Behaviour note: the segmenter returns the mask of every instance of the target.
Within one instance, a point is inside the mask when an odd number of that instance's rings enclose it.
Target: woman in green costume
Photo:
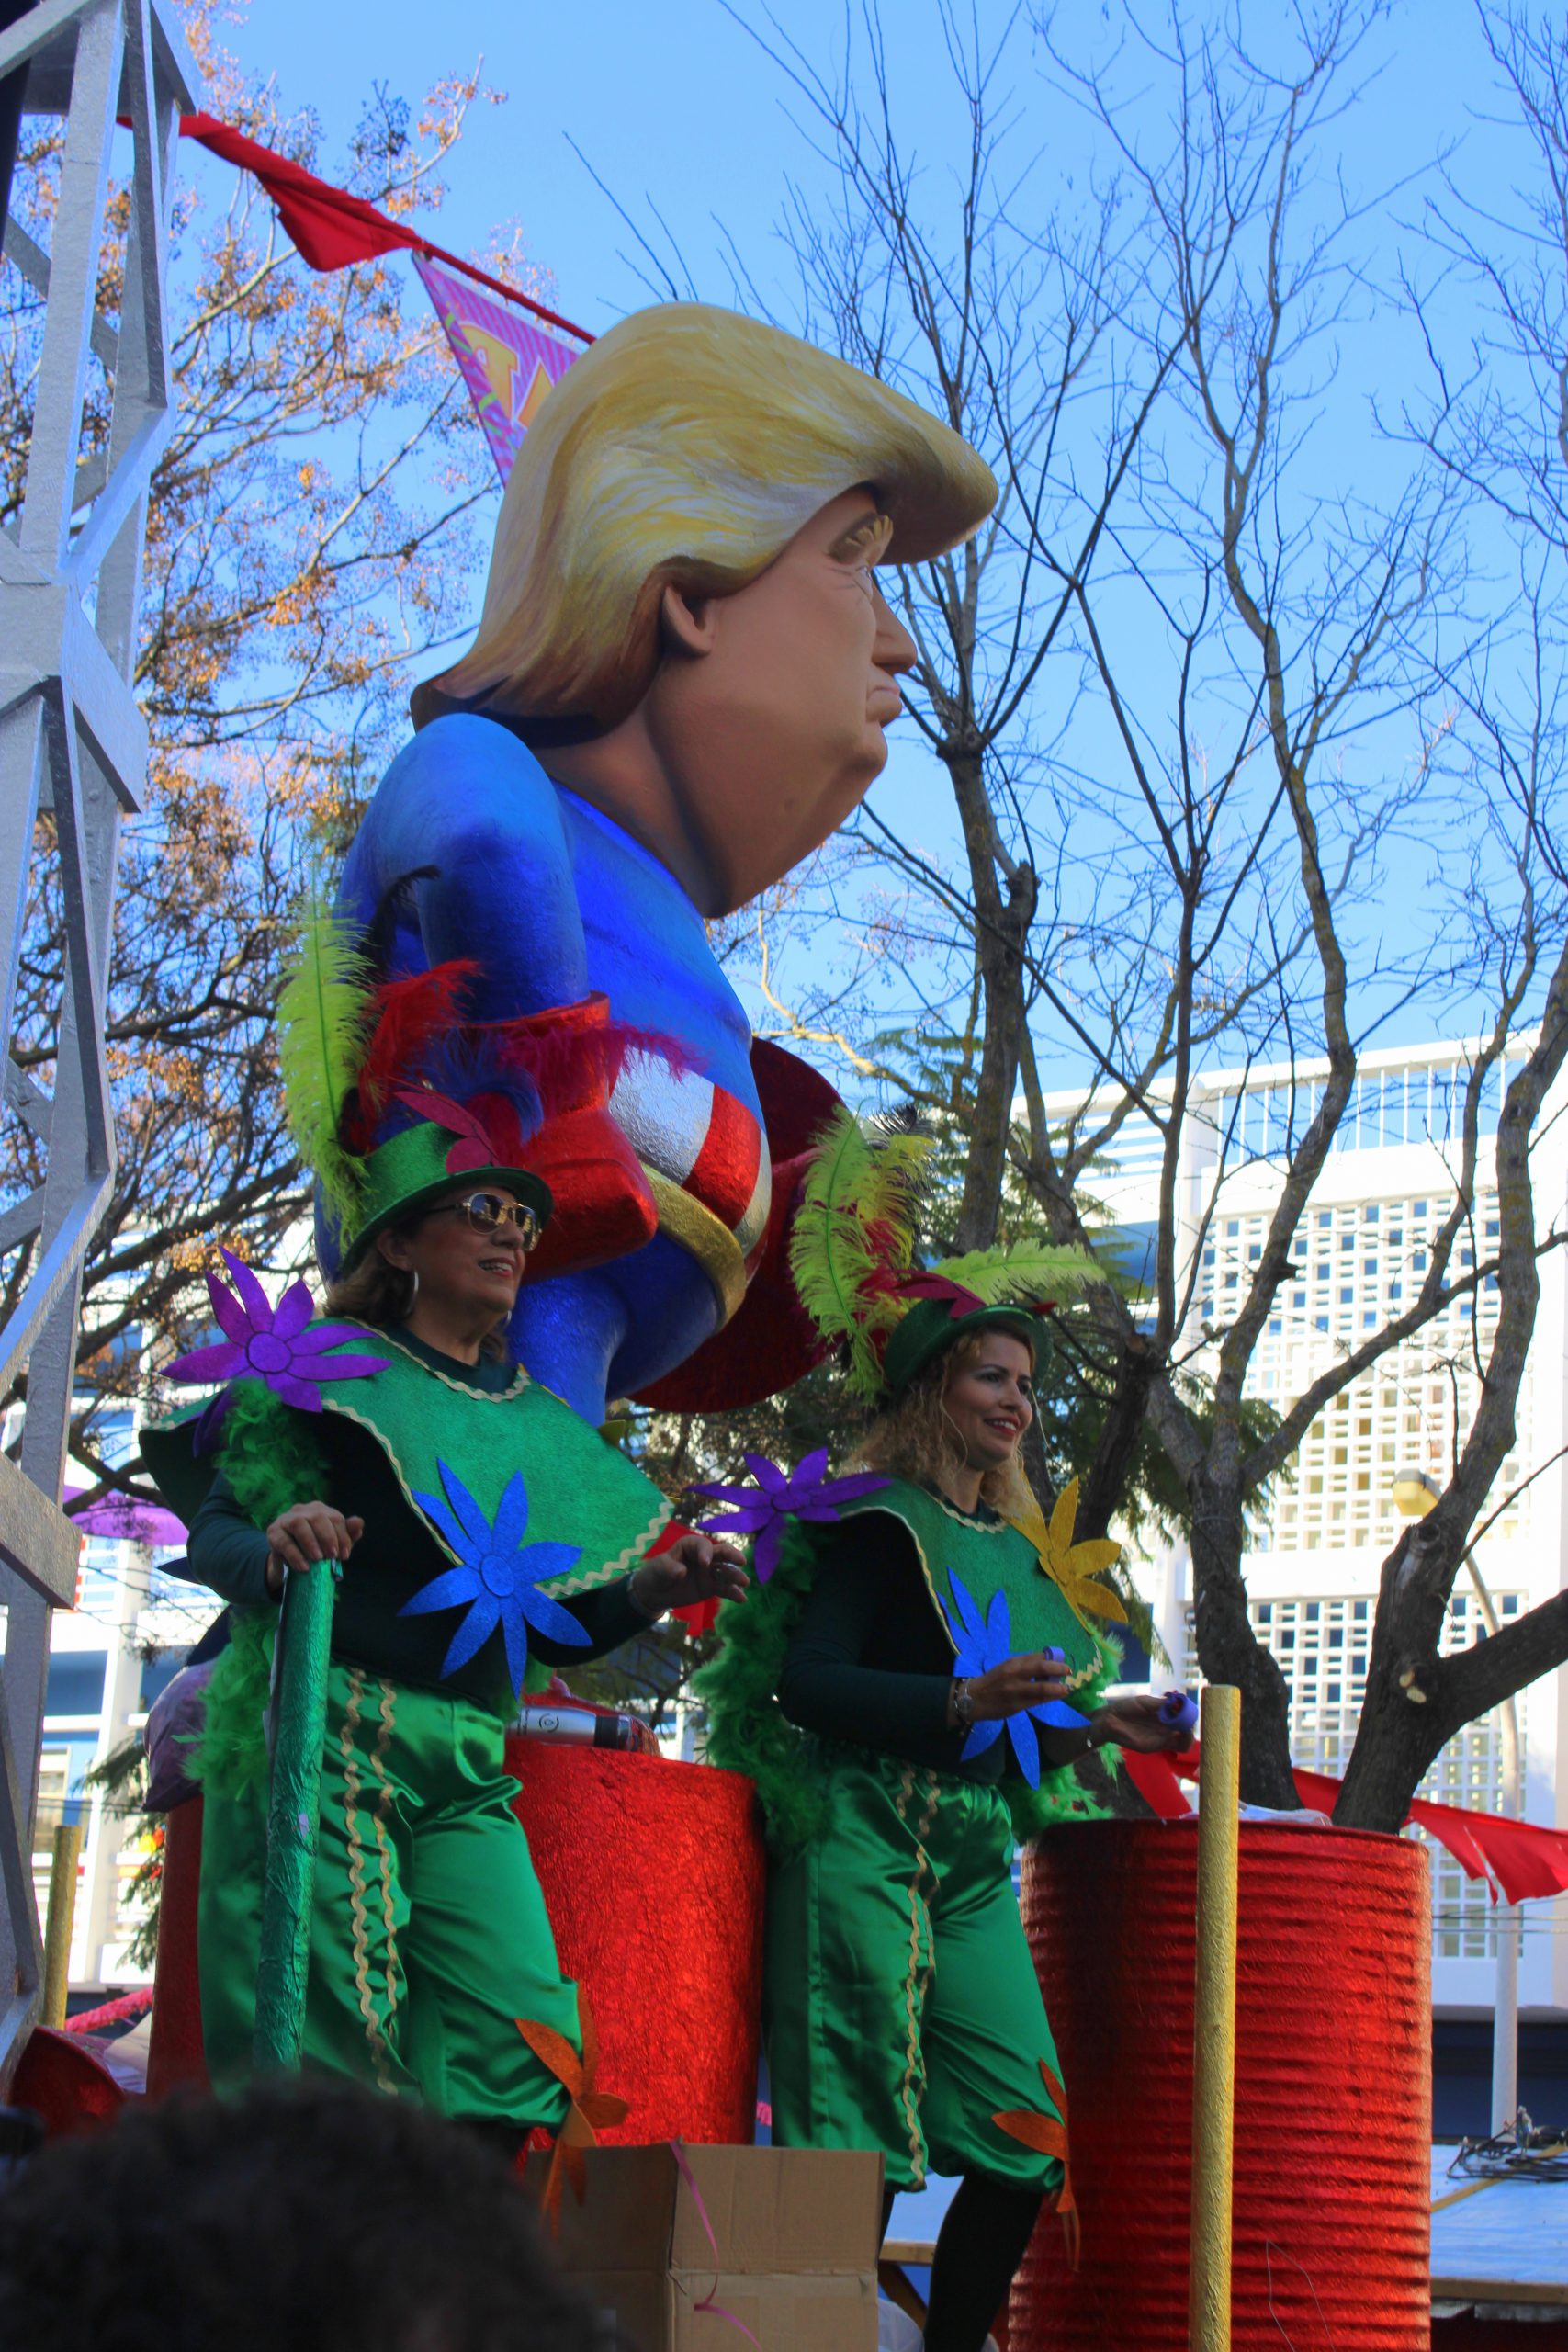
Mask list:
[[[249,2073],[265,1855],[265,1705],[277,1607],[294,1576],[337,1574],[302,2055],[304,2065],[420,2098],[514,2147],[532,2126],[558,2127],[569,2091],[536,2050],[583,2043],[576,1988],[563,1978],[502,1753],[520,1690],[636,1636],[671,1607],[745,1587],[734,1548],[671,1530],[668,1505],[635,1465],[507,1357],[502,1335],[551,1196],[525,1158],[539,1103],[526,1070],[490,1035],[465,1062],[434,1020],[420,1049],[403,1001],[392,1009],[399,1070],[368,1102],[336,1096],[329,1146],[364,1134],[341,1195],[344,1271],[318,1321],[303,1283],[272,1307],[253,1273],[225,1251],[237,1289],[208,1278],[223,1339],[173,1368],[190,1382],[235,1375],[214,1404],[143,1439],[163,1492],[189,1523],[192,1570],[234,1606],[235,1637],[213,1678],[198,1767],[205,1792],[199,1936],[203,2035],[209,2073],[220,2089]],[[387,1006],[372,997],[354,1038],[362,1096],[386,1044]],[[321,942],[306,970],[320,1001]],[[450,1093],[428,1084],[429,1056]]]
[[[852,1380],[875,1397],[875,1415],[847,1480],[824,1481],[818,1456],[785,1482],[773,1469],[735,1522],[756,1532],[759,1589],[743,1612],[723,1612],[724,1652],[705,1679],[712,1757],[754,1772],[771,1827],[765,2016],[775,2140],[784,2144],[881,2149],[891,2195],[935,2172],[963,2176],[937,2242],[925,2352],[979,2352],[1048,2193],[1066,2211],[1066,2120],[1053,2042],[1011,1883],[1014,1840],[1085,1804],[1065,1768],[1093,1747],[1170,1746],[1156,1696],[1103,1701],[1117,1656],[1100,1626],[1123,1612],[1092,1574],[1116,1557],[1116,1546],[1071,1544],[1071,1498],[1047,1530],[1019,1468],[1019,1445],[1032,1418],[1037,1321],[995,1295],[1015,1285],[1079,1285],[1092,1269],[1061,1251],[976,1256],[921,1273],[911,1267],[908,1139],[884,1163],[845,1124],[825,1139],[807,1185],[795,1273],[822,1327],[849,1344]]]

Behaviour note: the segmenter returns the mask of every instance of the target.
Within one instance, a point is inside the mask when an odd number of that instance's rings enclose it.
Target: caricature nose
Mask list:
[[[909,633],[887,602],[879,584],[874,578],[873,584],[877,621],[873,660],[877,667],[894,674],[913,669],[918,658],[916,646]]]

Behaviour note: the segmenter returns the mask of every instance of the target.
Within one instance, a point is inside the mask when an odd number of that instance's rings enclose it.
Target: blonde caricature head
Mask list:
[[[660,659],[659,605],[666,582],[694,595],[732,594],[760,574],[819,509],[844,492],[866,484],[893,525],[888,560],[924,561],[970,536],[992,507],[998,488],[987,465],[961,436],[872,377],[785,333],[715,307],[675,303],[632,314],[584,352],[547,396],[521,447],[502,501],[479,632],[467,656],[413,695],[417,725],[456,709],[578,723],[598,731],[616,726],[646,694]]]

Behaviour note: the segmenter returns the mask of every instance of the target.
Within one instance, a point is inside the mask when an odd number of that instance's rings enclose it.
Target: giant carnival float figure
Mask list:
[[[348,855],[340,899],[389,980],[466,960],[475,966],[466,1018],[604,1035],[604,1054],[577,1054],[531,1159],[557,1204],[511,1326],[516,1358],[592,1421],[619,1395],[689,1410],[753,1402],[798,1378],[821,1351],[790,1289],[784,1260],[790,1206],[804,1154],[837,1102],[827,1082],[781,1049],[758,1042],[710,947],[706,928],[784,876],[843,822],[881,771],[914,646],[877,585],[877,564],[930,560],[974,533],[997,495],[989,469],[957,435],[879,381],[792,336],[719,309],[677,303],[632,315],[594,344],[553,390],[524,442],[503,496],[479,629],[467,655],[412,698],[417,732],[382,781]]]

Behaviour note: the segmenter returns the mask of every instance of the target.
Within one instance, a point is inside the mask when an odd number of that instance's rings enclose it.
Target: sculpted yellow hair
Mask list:
[[[584,352],[548,394],[524,440],[502,500],[479,632],[467,656],[412,696],[416,725],[455,709],[581,722],[604,730],[629,714],[647,691],[659,660],[658,603],[666,582],[694,594],[731,594],[758,575],[820,507],[847,490],[867,484],[894,525],[887,560],[925,561],[971,536],[994,503],[998,488],[987,466],[961,436],[878,380],[792,335],[716,307],[671,303],[632,314]]]

